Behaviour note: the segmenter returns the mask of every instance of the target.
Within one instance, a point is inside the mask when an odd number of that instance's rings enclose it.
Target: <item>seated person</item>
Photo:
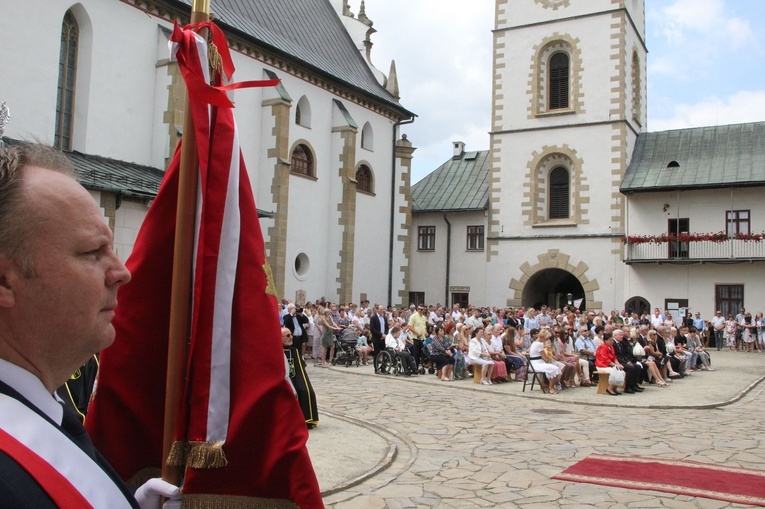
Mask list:
[[[579,327],[579,334],[574,343],[576,349],[579,354],[580,358],[586,360],[588,363],[589,369],[589,373],[593,373],[596,371],[595,358],[595,354],[597,347],[590,337],[590,332],[586,325],[584,325]],[[591,377],[595,378],[596,374]]]
[[[512,368],[515,372],[515,381],[522,381],[526,379],[527,369],[525,365],[525,357],[517,351],[516,336],[516,329],[508,328],[502,337],[503,349],[505,355],[506,363],[512,364]]]
[[[357,338],[356,349],[359,355],[361,363],[364,365],[368,365],[368,356],[373,350],[372,346],[369,344],[367,336],[369,335],[369,331],[366,327],[362,332]]]
[[[469,365],[473,365],[476,370],[479,365],[481,368],[481,384],[486,385],[492,385],[491,378],[494,367],[494,362],[490,357],[488,350],[482,343],[483,329],[479,328],[474,331],[472,338],[469,343],[469,348],[467,361]]]
[[[695,326],[689,327],[689,333],[687,339],[687,350],[692,354],[691,363],[691,367],[695,368],[700,361],[702,367],[700,369],[714,371],[710,364],[710,357],[703,345],[701,339]]]
[[[435,327],[435,335],[427,345],[430,361],[434,363],[436,367],[438,378],[443,381],[454,381],[454,372],[455,358],[448,340],[445,336],[444,331],[444,326],[439,322]]]
[[[494,328],[492,325],[488,325],[481,340],[484,347],[489,351],[490,357],[495,363],[491,381],[494,383],[502,383],[507,382],[508,371],[504,362],[504,355],[500,340],[496,343],[492,343]]]
[[[549,394],[558,394],[556,387],[560,380],[562,373],[561,369],[553,363],[553,359],[544,352],[546,339],[549,339],[550,335],[549,331],[543,331],[541,332],[537,329],[532,329],[528,332],[534,340],[529,349],[529,360],[531,365],[535,371],[546,374],[549,384]]]
[[[623,366],[617,360],[614,348],[614,339],[610,333],[603,334],[603,343],[596,349],[596,368],[600,371],[610,372],[614,369],[622,370]],[[610,383],[606,393],[614,396],[621,395],[616,386]]]
[[[413,358],[407,349],[404,341],[401,336],[402,332],[400,327],[394,326],[386,337],[385,343],[386,348],[391,354],[400,359],[405,372],[409,376],[417,376],[417,367]]]

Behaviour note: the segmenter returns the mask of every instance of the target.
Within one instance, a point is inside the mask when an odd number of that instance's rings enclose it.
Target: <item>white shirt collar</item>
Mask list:
[[[63,417],[63,407],[52,394],[48,392],[40,379],[30,372],[3,359],[0,359],[0,379],[15,390],[55,422],[60,425]]]

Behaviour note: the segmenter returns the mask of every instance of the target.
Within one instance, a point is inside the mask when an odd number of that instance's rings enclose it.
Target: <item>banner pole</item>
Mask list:
[[[187,356],[191,325],[193,248],[196,214],[196,203],[198,183],[198,157],[196,139],[188,91],[185,102],[181,152],[175,240],[174,249],[170,314],[165,408],[164,413],[162,479],[177,486],[181,486],[183,478],[184,466],[168,465],[168,460],[175,438],[175,432],[184,404],[183,399],[186,371]],[[194,0],[190,20],[191,24],[209,21],[210,0]],[[206,37],[207,29],[199,31],[200,36]]]

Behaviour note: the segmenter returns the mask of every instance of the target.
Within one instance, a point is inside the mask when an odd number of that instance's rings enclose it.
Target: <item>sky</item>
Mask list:
[[[488,150],[491,108],[492,35],[495,0],[365,0],[366,14],[374,23],[372,63],[387,75],[392,58],[396,63],[402,105],[419,116],[415,123],[401,128],[417,149],[414,155],[412,182],[417,182],[452,157],[452,141],[464,141],[468,150]],[[765,0],[646,0],[646,44],[648,48],[648,130],[653,131],[765,120],[765,38],[765,33],[757,28],[757,20],[765,19]],[[358,13],[360,0],[349,0],[352,12]]]

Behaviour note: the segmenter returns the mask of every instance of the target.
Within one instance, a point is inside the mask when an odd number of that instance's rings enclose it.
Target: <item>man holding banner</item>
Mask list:
[[[131,279],[131,275],[112,250],[112,234],[99,208],[88,192],[71,177],[73,170],[67,158],[52,149],[38,145],[23,145],[0,150],[0,505],[13,508],[86,507],[133,508],[159,507],[159,496],[179,498],[178,488],[158,479],[150,480],[133,495],[90,441],[77,415],[52,394],[93,354],[110,346],[116,337],[112,322],[117,304],[117,290]]]

